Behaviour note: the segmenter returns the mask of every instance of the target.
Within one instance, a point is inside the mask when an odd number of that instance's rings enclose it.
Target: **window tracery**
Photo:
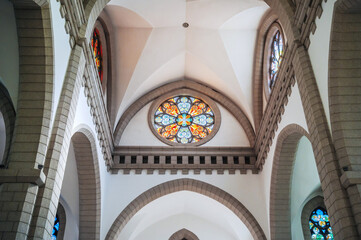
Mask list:
[[[319,239],[332,240],[334,239],[331,226],[330,227],[329,217],[327,212],[324,208],[320,207],[317,207],[317,208],[313,210],[309,218],[309,227],[311,234],[311,239]]]
[[[280,66],[283,59],[284,51],[284,41],[281,33],[280,30],[277,30],[273,37],[271,45],[269,68],[268,85],[269,90],[270,92],[274,85],[277,78]]]
[[[169,141],[184,144],[191,143],[195,143],[205,138],[213,131],[214,123],[214,114],[211,108],[201,99],[189,96],[176,96],[165,101],[160,105],[154,115],[154,126],[158,134]]]
[[[220,125],[220,112],[216,104],[211,99],[204,95],[192,90],[184,89],[182,90],[178,90],[161,97],[154,101],[149,111],[148,120],[149,118],[149,126],[156,137],[163,142],[172,146],[197,146],[205,143],[211,139],[219,129]]]

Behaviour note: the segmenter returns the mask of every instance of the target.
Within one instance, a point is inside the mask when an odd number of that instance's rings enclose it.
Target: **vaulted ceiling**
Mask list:
[[[114,68],[112,94],[113,109],[116,113],[111,121],[117,122],[123,113],[136,99],[155,88],[172,81],[184,78],[194,79],[223,93],[233,100],[244,112],[253,125],[252,106],[252,89],[253,61],[257,31],[261,19],[268,7],[263,1],[255,0],[113,0],[106,7],[104,11],[111,23],[112,27],[111,41],[113,45],[111,54]],[[188,23],[190,27],[183,27],[183,23]]]

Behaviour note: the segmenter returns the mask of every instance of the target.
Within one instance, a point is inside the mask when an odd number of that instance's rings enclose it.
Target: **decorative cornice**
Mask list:
[[[114,164],[111,170],[113,174],[122,169],[124,174],[129,174],[131,170],[135,170],[135,174],[141,174],[143,170],[148,174],[152,174],[154,170],[158,170],[160,174],[165,174],[165,170],[170,170],[171,174],[176,174],[178,170],[181,170],[183,174],[188,174],[190,170],[194,170],[194,174],[200,174],[201,170],[205,170],[205,174],[212,174],[212,170],[216,170],[218,174],[223,174],[226,169],[231,174],[235,174],[237,169],[242,174],[246,174],[249,169],[253,174],[257,174],[258,170],[255,166],[256,156],[252,148],[230,147],[179,147],[175,148],[169,147],[115,147],[113,154],[114,156]]]

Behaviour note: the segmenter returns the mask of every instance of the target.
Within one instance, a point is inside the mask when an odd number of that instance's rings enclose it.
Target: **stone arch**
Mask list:
[[[303,128],[296,124],[292,124],[285,127],[280,133],[278,137],[274,156],[271,179],[270,200],[270,217],[271,239],[291,239],[291,224],[290,203],[291,181],[293,168],[294,164],[295,156],[300,138],[304,136],[308,137],[308,133]]]
[[[186,240],[199,240],[199,238],[192,232],[184,228],[180,230],[171,235],[172,236],[168,239],[171,240],[183,240],[181,239],[186,238]]]
[[[359,106],[361,105],[361,90],[360,79],[361,75],[360,71],[361,57],[360,55],[361,47],[359,35],[361,26],[361,1],[339,0],[335,2],[331,30],[329,57],[328,84],[329,106],[332,136],[340,167],[342,171],[341,181],[351,200],[351,207],[354,216],[358,216],[361,214],[360,204],[352,204],[354,202],[361,203],[361,197],[360,182],[354,180],[359,178],[360,174],[361,154],[361,137],[360,132],[361,110]],[[361,219],[355,217],[356,222],[359,235],[361,235]]]
[[[12,142],[13,133],[15,125],[15,119],[16,115],[14,107],[12,101],[8,92],[5,86],[1,83],[0,84],[0,111],[2,115],[5,125],[5,147],[3,156],[0,156],[0,164],[6,167],[8,162],[8,155],[10,148],[11,140]]]
[[[226,206],[245,224],[255,240],[266,239],[265,235],[260,225],[254,217],[241,202],[228,193],[219,188],[204,182],[197,180],[184,178],[166,182],[158,185],[148,190],[140,195],[129,204],[117,217],[109,230],[105,239],[110,240],[117,239],[117,237],[128,222],[138,211],[149,203],[165,195],[180,191],[189,191],[198,193],[211,198]]]
[[[62,185],[68,152],[71,139],[71,130],[73,127],[74,118],[79,96],[79,92],[84,75],[85,59],[81,46],[75,45],[70,55],[67,70],[64,81],[52,130],[52,134],[48,146],[45,164],[43,170],[44,174],[47,175],[44,187],[40,188],[37,195],[31,227],[29,231],[29,235],[31,239],[36,236],[42,239],[49,239],[53,222],[56,214],[56,207],[59,201],[59,197]]]
[[[301,220],[302,228],[304,236],[304,239],[311,239],[311,236],[309,224],[309,219],[310,215],[315,208],[320,207],[327,209],[325,205],[323,197],[319,196],[315,196],[307,202],[304,206],[302,210],[301,216]]]
[[[19,96],[17,104],[17,114],[12,146],[9,157],[9,167],[14,168],[25,168],[30,169],[37,168],[38,164],[44,165],[47,146],[47,140],[49,136],[50,119],[52,108],[51,102],[53,95],[53,55],[52,36],[50,9],[47,1],[36,1],[27,0],[23,1],[13,1],[17,26],[19,49]],[[25,149],[23,148],[24,144],[33,147]],[[28,120],[31,116],[31,121]]]
[[[79,239],[100,239],[100,227],[101,205],[101,190],[99,170],[95,139],[92,133],[86,126],[80,128],[73,134],[72,139],[77,166],[79,185],[79,200],[80,204],[79,217]]]
[[[142,109],[146,104],[156,99],[166,93],[177,90],[184,89],[190,89],[198,92],[205,95],[213,100],[217,102],[227,109],[237,120],[243,128],[247,136],[250,143],[251,147],[253,147],[255,143],[255,133],[253,128],[249,120],[242,110],[229,98],[225,95],[216,90],[213,89],[195,81],[186,79],[175,81],[176,82],[169,83],[150,91],[138,99],[129,107],[125,110],[118,122],[116,128],[114,132],[114,141],[116,146],[119,142],[123,132],[130,121],[135,115],[138,111]]]

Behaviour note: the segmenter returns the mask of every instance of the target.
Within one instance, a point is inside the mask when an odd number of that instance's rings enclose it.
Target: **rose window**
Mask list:
[[[154,118],[153,125],[157,133],[162,137],[174,143],[179,143],[183,144],[192,143],[196,143],[205,138],[213,131],[215,120],[214,113],[210,106],[201,99],[189,96],[178,96],[166,100],[159,105],[154,114]]]

